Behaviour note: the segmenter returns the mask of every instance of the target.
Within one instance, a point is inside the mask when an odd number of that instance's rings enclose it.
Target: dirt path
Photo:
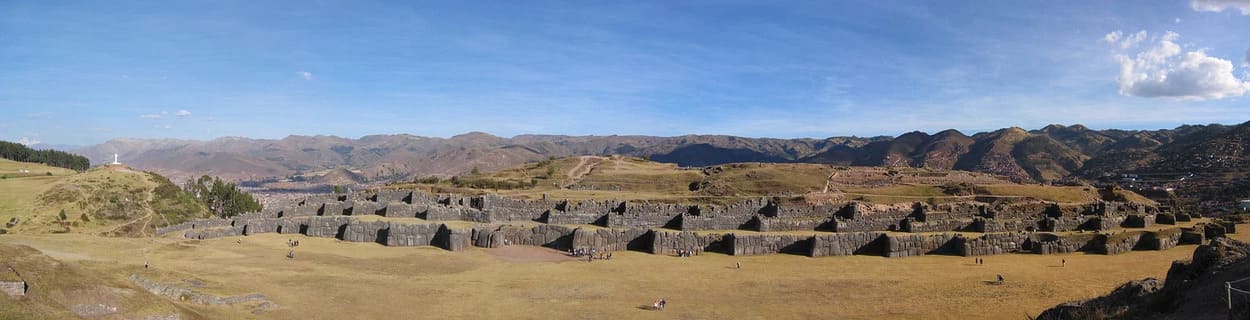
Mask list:
[[[581,156],[577,165],[566,173],[569,181],[561,188],[566,188],[579,182],[587,175],[598,165],[603,162],[607,158],[594,156]]]

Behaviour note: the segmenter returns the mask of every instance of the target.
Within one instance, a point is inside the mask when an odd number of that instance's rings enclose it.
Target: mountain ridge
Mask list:
[[[118,139],[77,150],[98,164],[112,161],[112,153],[119,153],[124,163],[177,176],[209,173],[236,180],[286,176],[331,169],[348,168],[359,171],[363,178],[375,181],[398,178],[459,175],[474,170],[494,170],[549,158],[586,155],[620,155],[641,157],[686,166],[705,166],[736,162],[794,162],[873,166],[906,166],[986,172],[1021,181],[1046,182],[1073,176],[1089,177],[1135,169],[1157,169],[1160,154],[1198,144],[1238,128],[1250,126],[1249,122],[1238,125],[1185,125],[1172,129],[1149,130],[1091,129],[1079,124],[1067,125],[1052,124],[1032,131],[1013,127],[967,135],[953,128],[930,134],[916,130],[893,137],[763,138],[753,138],[724,135],[686,135],[665,137],[634,135],[581,136],[526,134],[506,138],[479,131],[470,132],[446,138],[399,134],[367,135],[356,139],[321,135],[312,136],[292,135],[279,139],[224,137],[206,141],[169,139]],[[1244,152],[1231,157],[1245,157]]]

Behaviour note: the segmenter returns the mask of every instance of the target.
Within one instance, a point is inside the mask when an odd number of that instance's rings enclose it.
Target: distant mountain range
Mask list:
[[[444,176],[462,174],[477,168],[486,172],[553,157],[615,154],[642,157],[683,166],[704,166],[736,162],[799,162],[873,166],[888,165],[964,170],[998,174],[1020,181],[1050,181],[1072,176],[1095,177],[1103,174],[1134,171],[1221,170],[1246,167],[1249,162],[1245,153],[1250,137],[1250,122],[1237,125],[1188,125],[1166,130],[1092,130],[1081,125],[1053,125],[1030,131],[1015,127],[968,135],[952,129],[932,134],[912,132],[895,137],[835,137],[823,139],[788,139],[750,138],[716,135],[691,135],[674,137],[522,135],[506,139],[477,131],[445,139],[407,135],[375,135],[352,139],[329,136],[291,136],[278,140],[229,137],[206,141],[159,139],[118,139],[76,150],[97,164],[111,162],[114,153],[133,167],[182,176],[209,174],[237,180],[263,179],[339,169],[352,169],[360,178],[374,181],[435,175]]]

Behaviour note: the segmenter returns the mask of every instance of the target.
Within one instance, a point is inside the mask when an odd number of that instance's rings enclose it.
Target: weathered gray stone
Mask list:
[[[867,255],[883,255],[885,243],[885,233],[879,232],[852,232],[850,233],[842,233],[819,235],[813,237],[812,242],[810,256],[814,257],[827,256],[844,256],[860,254]]]

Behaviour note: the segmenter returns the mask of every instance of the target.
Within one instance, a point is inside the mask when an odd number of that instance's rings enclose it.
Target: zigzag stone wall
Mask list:
[[[1155,207],[1132,203],[1057,204],[1034,201],[987,203],[982,202],[886,204],[850,202],[815,205],[786,205],[773,198],[753,199],[726,206],[713,206],[642,202],[522,200],[493,195],[473,196],[386,190],[345,195],[316,196],[228,219],[205,219],[159,228],[157,233],[183,232],[186,238],[201,239],[267,233],[297,234],[395,246],[436,246],[450,250],[511,245],[532,245],[560,249],[638,250],[659,254],[712,251],[736,255],[753,255],[783,253],[817,257],[861,254],[900,257],[930,254],[974,256],[1024,252],[1046,254],[1084,251],[1111,254],[1135,250],[1161,250],[1181,244],[1194,243],[1235,230],[1235,226],[1212,224],[1194,229],[1159,232],[1136,232],[1126,236],[1109,236],[1095,233],[1059,235],[1039,231],[1104,230],[1123,227],[1146,227],[1189,219],[1184,215],[1160,215]],[[467,221],[477,223],[467,227],[457,227],[437,221]],[[776,231],[813,231],[812,235],[768,233]],[[980,236],[969,237],[949,231],[982,232]],[[361,220],[360,216],[383,216],[386,220]],[[733,230],[761,231],[765,233],[737,232]]]

